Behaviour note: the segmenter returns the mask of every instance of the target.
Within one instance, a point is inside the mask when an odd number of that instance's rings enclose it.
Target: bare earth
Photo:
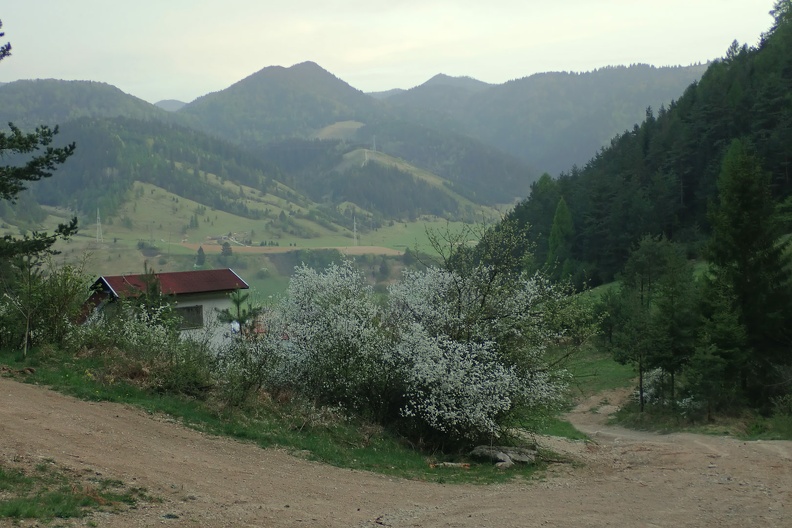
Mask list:
[[[433,484],[395,479],[308,462],[279,451],[202,434],[168,420],[120,404],[83,402],[45,389],[0,378],[0,461],[33,466],[43,459],[53,459],[60,465],[147,488],[150,494],[162,499],[119,514],[101,513],[59,525],[125,527],[171,526],[316,527],[513,527],[792,526],[792,442],[744,442],[730,438],[687,434],[659,435],[625,430],[603,425],[612,407],[602,404],[603,394],[585,401],[569,415],[573,424],[590,435],[594,442],[570,442],[546,437],[542,442],[573,457],[579,463],[553,465],[542,480],[486,486]],[[610,393],[607,400],[616,401],[620,394]]]

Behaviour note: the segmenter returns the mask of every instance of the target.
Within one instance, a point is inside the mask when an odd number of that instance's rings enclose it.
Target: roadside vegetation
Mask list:
[[[38,519],[47,522],[54,519],[81,518],[94,511],[116,512],[134,506],[139,502],[156,500],[142,488],[126,486],[123,482],[117,480],[102,478],[92,472],[81,474],[73,470],[60,467],[51,459],[44,459],[34,464],[23,461],[0,462],[0,518],[8,518],[18,521],[29,519]]]

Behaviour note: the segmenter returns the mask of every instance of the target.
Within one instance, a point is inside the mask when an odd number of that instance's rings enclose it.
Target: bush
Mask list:
[[[537,275],[494,278],[489,267],[482,266],[465,275],[432,267],[422,272],[406,272],[403,281],[392,286],[387,305],[382,307],[362,274],[348,262],[318,272],[304,266],[296,269],[286,297],[272,313],[270,334],[280,332],[287,338],[270,341],[272,354],[280,360],[273,384],[294,390],[323,405],[341,405],[348,410],[393,426],[415,438],[445,446],[470,444],[502,435],[519,413],[540,414],[563,403],[566,376],[550,367],[544,359],[545,343],[563,333],[558,311],[564,292]]]
[[[111,355],[112,359],[107,372],[102,373],[104,378],[111,380],[117,377],[123,377],[157,391],[203,397],[212,384],[213,358],[205,343],[182,339],[170,306],[161,298],[159,304],[150,299],[151,303],[138,300],[117,300],[83,326],[73,326],[67,340],[67,347],[74,352],[83,351],[99,355]]]

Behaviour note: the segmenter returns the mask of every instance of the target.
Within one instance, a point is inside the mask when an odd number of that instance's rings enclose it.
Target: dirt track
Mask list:
[[[687,434],[656,435],[603,426],[608,407],[599,408],[601,397],[583,402],[569,418],[595,440],[589,443],[544,439],[550,446],[573,456],[580,464],[552,465],[545,479],[491,486],[443,485],[401,480],[303,461],[278,450],[262,450],[252,445],[209,436],[120,404],[83,402],[42,388],[0,378],[0,460],[32,465],[47,457],[64,466],[145,487],[163,502],[145,504],[124,514],[97,514],[70,525],[126,526],[397,527],[484,527],[789,526],[792,513],[792,442],[742,442],[734,439]]]

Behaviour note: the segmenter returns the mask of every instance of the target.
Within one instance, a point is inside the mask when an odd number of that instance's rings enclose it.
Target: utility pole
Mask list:
[[[97,210],[97,218],[96,225],[97,223],[96,238],[96,242],[98,243],[102,243],[103,241],[103,237],[101,225],[100,214],[98,207]]]

